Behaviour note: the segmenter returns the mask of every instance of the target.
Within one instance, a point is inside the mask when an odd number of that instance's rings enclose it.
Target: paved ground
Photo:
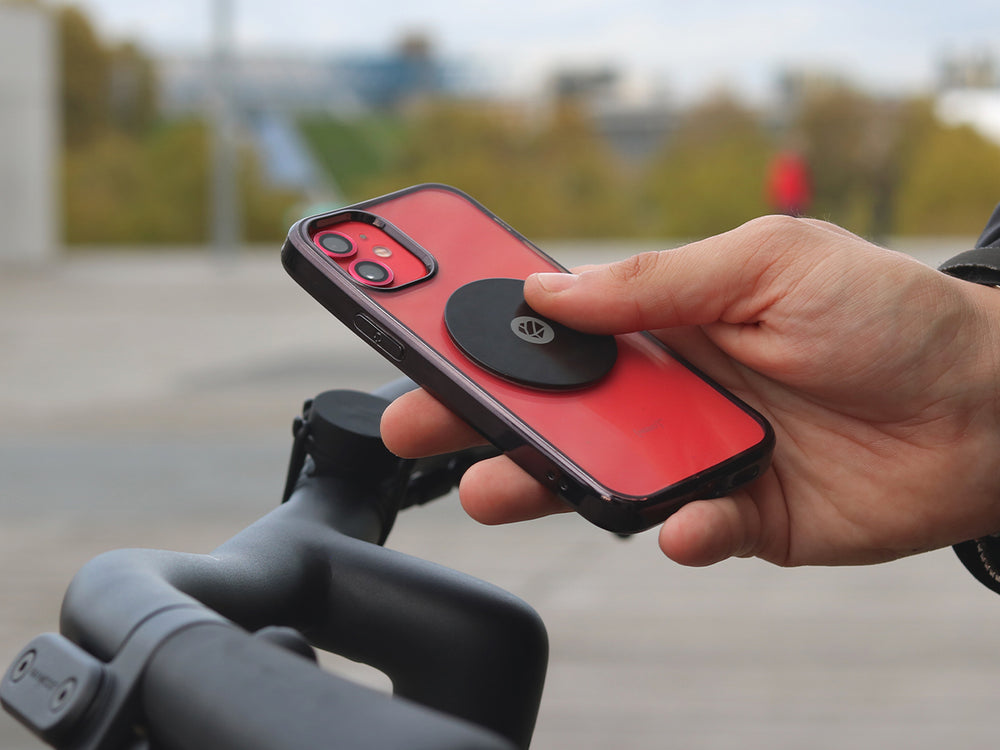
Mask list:
[[[1000,683],[1000,655],[995,648],[1000,602],[971,580],[947,551],[873,568],[780,570],[755,561],[734,561],[706,570],[685,570],[661,558],[650,535],[622,543],[570,516],[498,529],[476,526],[450,498],[402,517],[389,545],[483,577],[516,593],[534,605],[548,624],[553,654],[534,748],[585,748],[929,748],[993,744],[998,723],[992,699]],[[248,254],[229,262],[179,254],[77,256],[42,268],[0,268],[0,661],[5,665],[34,634],[56,628],[60,595],[76,569],[100,551],[121,546],[145,546],[206,552],[275,505],[280,490],[289,443],[289,423],[303,399],[329,387],[373,387],[394,375],[284,276],[275,254]],[[0,749],[21,750],[39,747],[5,715],[0,717]],[[569,263],[622,254],[626,248],[555,249]],[[967,240],[910,248],[930,263],[968,245]]]

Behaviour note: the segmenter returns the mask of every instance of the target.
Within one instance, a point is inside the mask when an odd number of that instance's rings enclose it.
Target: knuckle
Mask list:
[[[798,237],[812,228],[809,223],[800,218],[783,215],[769,215],[755,218],[746,223],[743,228],[752,239],[756,240],[755,244],[762,245],[767,244],[777,238],[782,238],[786,239]]]
[[[626,285],[643,280],[656,273],[660,264],[660,253],[656,251],[648,251],[630,257],[612,264],[608,267],[608,271],[614,281]]]
[[[748,267],[767,268],[784,258],[807,257],[827,247],[833,238],[813,221],[784,215],[771,215],[755,218],[740,228],[740,247],[745,256],[744,262]]]
[[[613,287],[609,291],[613,294],[616,316],[625,330],[641,330],[652,327],[649,319],[657,307],[652,301],[660,296],[662,290],[660,283],[665,262],[662,252],[650,251],[635,255],[610,265],[608,271]]]

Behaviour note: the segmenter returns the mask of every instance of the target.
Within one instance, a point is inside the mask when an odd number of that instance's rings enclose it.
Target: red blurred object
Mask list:
[[[772,208],[778,212],[794,216],[800,216],[808,210],[812,197],[810,176],[808,166],[800,154],[793,152],[782,152],[777,155],[772,162],[769,170],[767,186],[768,199]]]

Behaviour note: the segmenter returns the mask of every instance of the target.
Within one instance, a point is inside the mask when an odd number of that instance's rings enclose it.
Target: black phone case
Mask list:
[[[768,466],[774,442],[774,432],[764,418],[686,363],[681,363],[735,404],[761,427],[762,437],[753,447],[647,496],[623,495],[604,486],[538,435],[517,416],[506,412],[500,404],[400,321],[370,300],[371,292],[341,277],[311,240],[315,231],[347,219],[369,223],[416,253],[429,256],[428,265],[434,273],[434,247],[420,247],[403,230],[377,214],[380,206],[419,190],[448,190],[474,205],[546,261],[552,270],[566,270],[469,196],[446,185],[419,185],[337,211],[301,220],[292,227],[282,249],[282,262],[288,273],[321,304],[389,361],[474,426],[483,436],[595,525],[622,534],[636,533],[659,523],[688,501],[724,496],[736,487],[758,477]],[[647,334],[633,334],[646,337],[664,349],[660,342]]]

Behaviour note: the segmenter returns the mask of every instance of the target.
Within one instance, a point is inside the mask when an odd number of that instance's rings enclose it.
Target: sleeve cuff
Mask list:
[[[960,560],[974,577],[983,584],[995,592],[1000,594],[1000,536],[990,536],[957,544],[953,548]]]

